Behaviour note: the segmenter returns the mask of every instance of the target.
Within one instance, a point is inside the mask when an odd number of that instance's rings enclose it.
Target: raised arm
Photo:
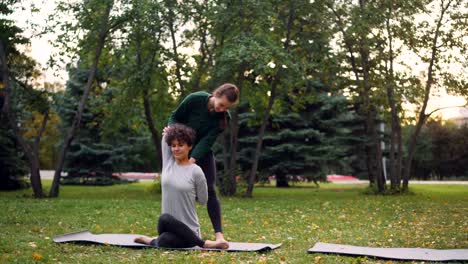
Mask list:
[[[174,158],[171,151],[171,147],[166,143],[166,138],[164,135],[161,143],[162,159],[162,168],[164,169],[169,163],[174,162]]]

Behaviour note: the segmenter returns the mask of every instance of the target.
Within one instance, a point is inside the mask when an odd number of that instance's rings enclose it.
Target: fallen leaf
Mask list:
[[[41,254],[40,256],[40,254],[35,252],[33,255],[33,258],[36,260],[41,260],[43,258]]]

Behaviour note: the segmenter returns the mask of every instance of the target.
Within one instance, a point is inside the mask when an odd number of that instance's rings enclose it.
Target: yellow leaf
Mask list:
[[[35,252],[33,255],[33,258],[36,260],[41,260],[43,258],[41,254],[40,256],[40,254]]]

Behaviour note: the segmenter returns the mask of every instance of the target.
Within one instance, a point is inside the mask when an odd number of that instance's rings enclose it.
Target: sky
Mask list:
[[[54,12],[55,4],[55,0],[45,0],[33,1],[38,6],[40,11],[37,13],[30,13],[29,3],[34,0],[25,0],[23,6],[26,10],[16,10],[11,17],[16,21],[21,28],[25,30],[25,35],[31,38],[31,43],[29,47],[23,47],[23,49],[31,54],[29,55],[39,62],[43,69],[43,75],[44,81],[51,82],[58,82],[64,84],[68,78],[67,72],[63,69],[52,69],[47,67],[47,62],[52,54],[58,51],[50,44],[55,40],[56,35],[52,33],[40,36],[36,36],[29,26],[29,22],[32,21],[36,23],[41,27],[45,26],[47,17]],[[457,106],[466,104],[464,97],[448,95],[443,88],[441,91],[435,92],[431,96],[426,113],[438,108]],[[438,112],[444,119],[457,118],[462,116],[468,118],[468,108],[448,108]],[[417,72],[424,71],[426,66],[413,56],[407,53],[403,59],[408,62],[416,62],[413,66],[413,71]],[[415,108],[407,104],[406,108],[410,111]],[[453,68],[459,68],[459,65],[452,65]]]

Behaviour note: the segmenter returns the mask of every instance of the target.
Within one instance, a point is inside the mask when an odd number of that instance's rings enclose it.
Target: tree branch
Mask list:
[[[443,107],[434,109],[434,110],[427,114],[425,114],[426,118],[433,114],[434,113],[441,110],[453,108],[463,108],[468,106],[468,101],[465,105],[453,106]]]
[[[350,55],[350,58],[352,69],[355,75],[356,81],[359,81],[359,72],[357,68],[356,59],[353,54],[354,53],[351,42],[350,41],[348,36],[345,31],[343,22],[340,15],[338,13],[333,7],[330,3],[328,7],[333,13],[335,16],[335,21],[338,27],[340,32],[342,33],[345,45]]]
[[[44,114],[40,130],[39,131],[34,140],[34,146],[33,146],[36,156],[39,157],[39,145],[42,135],[45,130],[49,115],[49,108]]]

